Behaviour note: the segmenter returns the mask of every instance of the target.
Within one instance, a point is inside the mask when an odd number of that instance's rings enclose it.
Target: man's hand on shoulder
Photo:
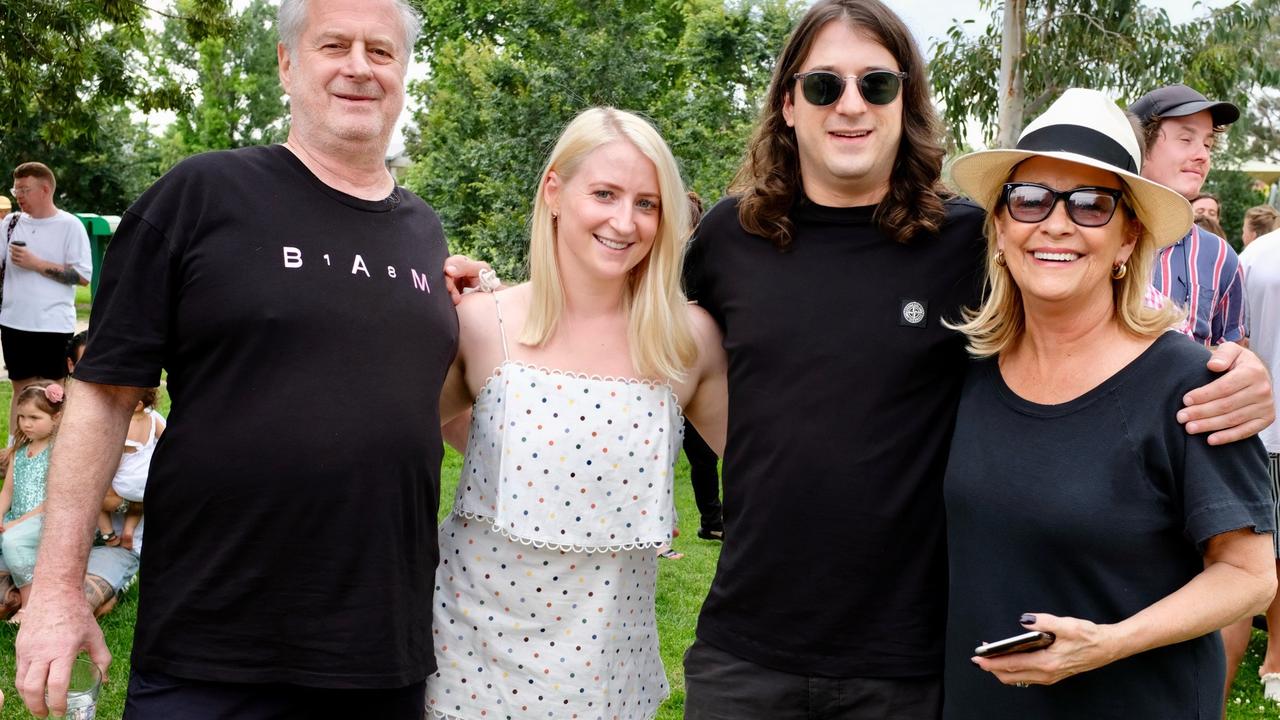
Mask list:
[[[1206,385],[1189,392],[1184,398],[1185,407],[1178,413],[1177,419],[1186,426],[1186,432],[1193,434],[1210,432],[1209,445],[1221,445],[1251,437],[1269,425],[1275,418],[1271,379],[1266,367],[1257,355],[1234,343],[1229,342],[1221,345],[1215,350],[1207,365],[1211,371],[1225,373],[1220,377]]]
[[[463,255],[453,255],[446,259],[444,267],[444,274],[446,286],[455,305],[459,303],[465,290],[470,289],[478,289],[480,285],[480,275],[482,271],[491,271],[491,266],[487,262],[473,260]]]

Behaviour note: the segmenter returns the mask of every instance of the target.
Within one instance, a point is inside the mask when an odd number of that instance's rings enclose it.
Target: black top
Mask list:
[[[726,543],[696,631],[702,640],[752,662],[790,672],[837,677],[910,677],[941,672],[946,580],[941,484],[965,361],[962,336],[940,325],[979,300],[984,247],[982,210],[968,201],[950,200],[941,237],[919,237],[904,245],[885,237],[872,223],[872,207],[836,209],[805,203],[795,212],[796,239],[785,253],[741,228],[733,198],[718,203],[702,221],[686,260],[686,289],[720,324],[729,361],[729,431],[723,472]]]
[[[110,246],[93,312],[88,347],[75,376],[91,383],[155,387],[164,368],[172,403],[169,425],[153,457],[146,499],[147,532],[133,659],[136,668],[188,678],[230,682],[284,682],[323,687],[398,687],[421,681],[434,670],[429,611],[438,552],[435,528],[442,451],[438,412],[442,380],[456,352],[458,325],[441,273],[447,251],[437,216],[423,201],[400,187],[383,201],[365,201],[326,187],[281,145],[199,155],[178,165],[129,208]]]
[[[1185,393],[1214,379],[1205,366],[1209,351],[1179,334],[1165,333],[1137,359],[1097,387],[1070,402],[1046,407],[1021,399],[1004,384],[994,359],[973,364],[963,391],[945,486],[951,576],[945,681],[946,719],[1042,719],[1217,720],[1221,713],[1225,663],[1219,633],[1140,654],[1050,686],[1008,687],[970,663],[975,645],[1020,633],[1019,615],[1036,611],[1106,623],[1124,620],[1180,588],[1203,570],[1202,551],[1212,535],[1247,527],[1263,532],[1275,530],[1264,451],[1258,438],[1211,448],[1203,435],[1188,435],[1174,417]]]

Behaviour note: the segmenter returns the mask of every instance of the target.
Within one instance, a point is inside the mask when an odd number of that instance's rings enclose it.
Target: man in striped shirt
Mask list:
[[[1237,255],[1224,239],[1193,225],[1189,233],[1181,241],[1163,249],[1157,256],[1152,281],[1154,288],[1187,311],[1187,323],[1182,331],[1204,345],[1213,346],[1229,341],[1246,344],[1247,329],[1242,270]],[[1239,117],[1239,109],[1231,103],[1210,101],[1186,85],[1172,85],[1153,90],[1128,108],[1141,121],[1145,151],[1141,174],[1178,192],[1191,201],[1198,197],[1211,166],[1211,152],[1217,136]]]

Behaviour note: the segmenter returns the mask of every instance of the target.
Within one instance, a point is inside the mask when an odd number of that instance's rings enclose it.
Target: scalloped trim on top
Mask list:
[[[502,369],[507,366],[513,366],[542,373],[549,376],[560,376],[583,380],[602,382],[615,382],[630,385],[642,385],[651,389],[660,388],[665,388],[673,401],[673,405],[678,415],[683,419],[683,410],[679,397],[669,381],[664,381],[596,375],[545,367],[509,359],[504,361],[493,370],[482,385],[473,402],[473,407],[483,393],[501,374]]]
[[[515,535],[503,528],[490,517],[455,508],[452,512],[457,516],[489,525],[494,532],[512,541],[528,546],[565,552],[572,552],[588,554],[604,552],[623,552],[647,549],[656,549],[671,542],[669,534],[666,540],[634,543],[627,543],[616,545],[584,546],[546,541],[536,540]]]

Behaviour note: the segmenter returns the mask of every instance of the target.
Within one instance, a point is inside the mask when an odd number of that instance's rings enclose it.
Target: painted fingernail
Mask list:
[[[1022,614],[1019,620],[1020,624],[1027,625],[1034,624],[1037,620],[1035,615],[1031,614]]]

